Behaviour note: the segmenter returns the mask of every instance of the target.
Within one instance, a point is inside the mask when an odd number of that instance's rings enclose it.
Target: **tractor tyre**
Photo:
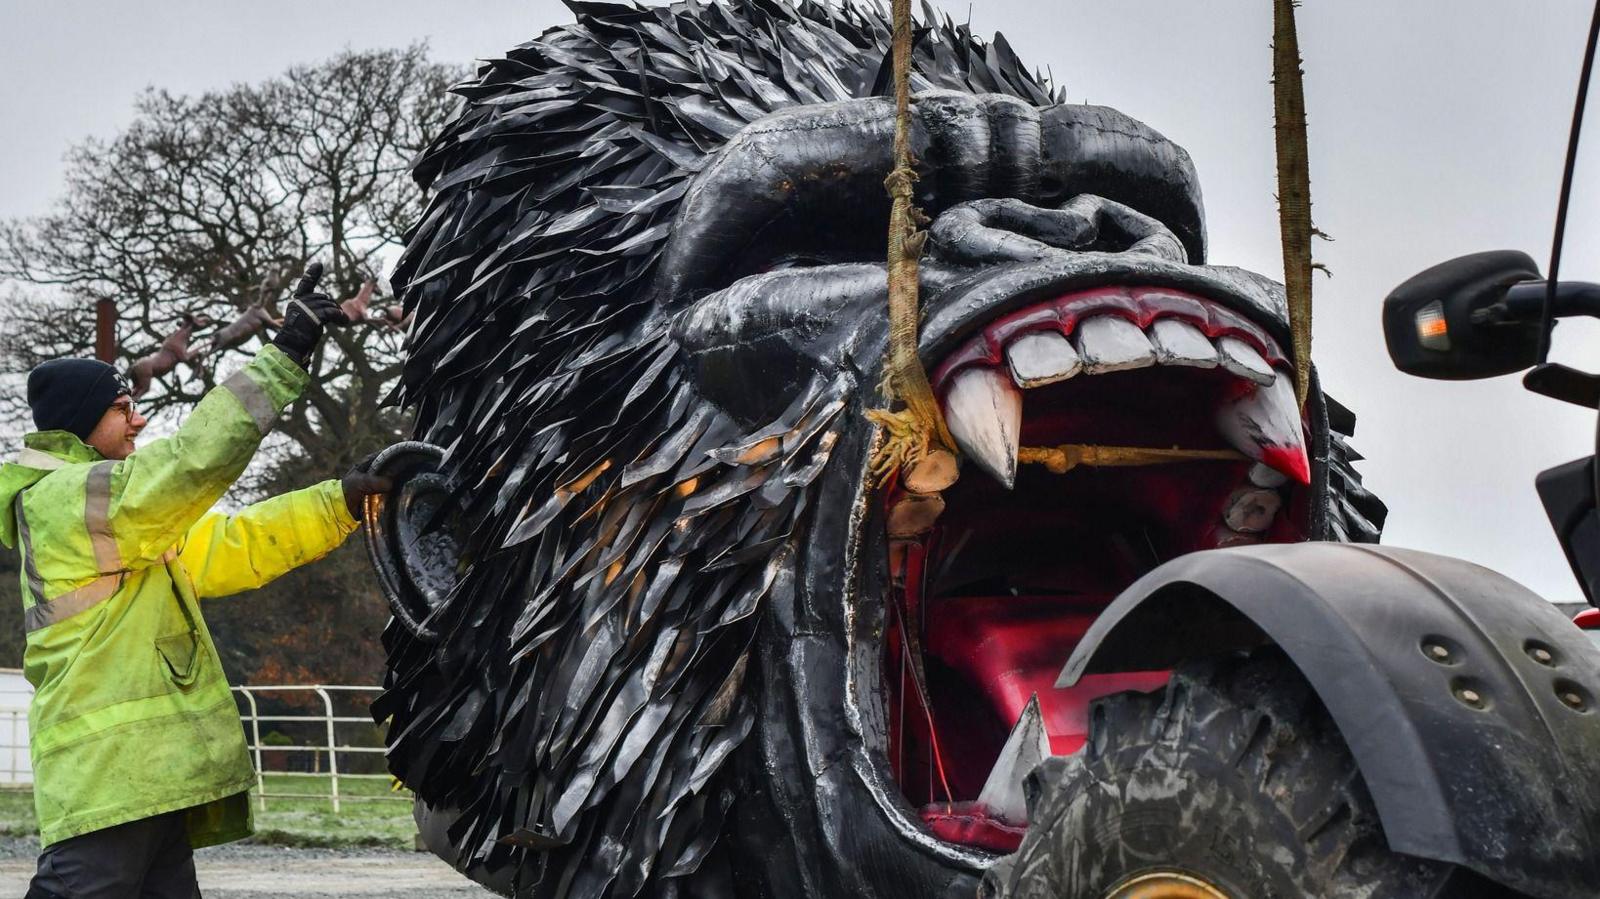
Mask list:
[[[1026,785],[1030,828],[1017,853],[998,862],[985,876],[981,894],[986,899],[1449,899],[1485,899],[1515,896],[1461,868],[1397,854],[1388,849],[1372,800],[1346,744],[1309,684],[1281,652],[1271,648],[1244,655],[1188,663],[1175,670],[1167,688],[1150,693],[1122,693],[1102,699],[1091,709],[1088,744],[1076,755],[1049,759],[1032,772]]]

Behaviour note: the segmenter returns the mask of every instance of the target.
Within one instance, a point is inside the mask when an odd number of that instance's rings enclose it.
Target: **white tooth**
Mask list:
[[[1218,351],[1199,328],[1188,322],[1173,318],[1163,318],[1154,322],[1150,330],[1149,338],[1156,352],[1157,361],[1164,365],[1176,365],[1203,368],[1214,368],[1218,363]]]
[[[903,484],[908,492],[921,495],[929,495],[938,494],[957,482],[959,475],[959,463],[953,453],[945,450],[931,450],[915,463],[904,470]]]
[[[1049,739],[1042,720],[1038,699],[1036,693],[1030,699],[1008,738],[978,797],[978,801],[993,817],[1017,826],[1028,822],[1023,783],[1028,774],[1051,754]]]
[[[1096,374],[1140,368],[1152,365],[1156,360],[1155,351],[1141,329],[1130,321],[1113,315],[1098,315],[1083,321],[1077,328],[1077,348],[1087,373]]]
[[[1218,410],[1216,420],[1220,432],[1234,448],[1247,456],[1303,483],[1309,483],[1309,466],[1292,378],[1276,378],[1270,386],[1241,385],[1246,391],[1239,398],[1225,402]]]
[[[1215,548],[1225,548],[1235,546],[1245,546],[1257,544],[1261,541],[1258,537],[1233,531],[1225,526],[1219,526],[1213,535],[1213,544]]]
[[[1222,367],[1240,377],[1248,379],[1264,386],[1272,384],[1275,379],[1275,374],[1271,366],[1254,347],[1236,337],[1224,336],[1217,340],[1216,344],[1220,354]]]
[[[946,506],[940,494],[922,495],[909,494],[891,509],[887,517],[886,529],[890,538],[905,538],[914,537],[930,530]]]
[[[1013,378],[1020,387],[1031,388],[1069,379],[1081,370],[1081,358],[1066,338],[1056,332],[1038,332],[1024,335],[1008,346],[1007,357]]]
[[[1288,480],[1287,476],[1264,464],[1258,463],[1249,469],[1248,478],[1250,483],[1256,486],[1266,488],[1276,488],[1281,486]]]
[[[1236,493],[1224,515],[1224,523],[1233,531],[1244,534],[1264,534],[1270,527],[1281,506],[1281,497],[1276,491],[1265,489],[1246,489]]]
[[[962,451],[1009,489],[1014,485],[1022,411],[1022,394],[1007,375],[994,368],[973,366],[957,374],[945,397],[945,415],[948,428]]]

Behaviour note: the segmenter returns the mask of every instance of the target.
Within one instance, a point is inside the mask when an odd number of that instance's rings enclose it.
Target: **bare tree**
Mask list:
[[[93,306],[103,298],[115,302],[123,368],[155,350],[187,321],[212,322],[211,328],[197,328],[177,367],[156,379],[140,406],[152,412],[189,407],[269,336],[286,289],[308,259],[321,259],[329,269],[323,287],[339,298],[356,296],[388,266],[404,232],[422,212],[424,196],[408,176],[409,163],[452,111],[447,88],[464,73],[429,61],[424,46],[343,54],[319,64],[295,67],[274,80],[196,96],[177,96],[153,88],[137,98],[135,122],[113,139],[85,141],[68,155],[65,192],[48,216],[0,224],[0,278],[10,282],[0,297],[1,416],[22,412],[17,375],[46,357],[93,352]],[[371,298],[363,322],[338,330],[312,364],[318,371],[312,387],[278,427],[295,445],[296,465],[330,471],[398,435],[405,423],[381,402],[399,370],[403,322],[380,293]]]

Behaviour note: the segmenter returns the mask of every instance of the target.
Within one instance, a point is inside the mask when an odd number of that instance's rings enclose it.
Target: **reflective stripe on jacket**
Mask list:
[[[240,720],[197,600],[257,587],[334,549],[355,527],[336,480],[267,500],[229,516],[208,512],[244,469],[282,409],[305,389],[306,373],[270,346],[200,402],[173,436],[147,443],[123,461],[108,461],[66,431],[29,433],[17,462],[0,466],[0,542],[20,548],[26,644],[23,673],[36,689],[29,715],[37,817],[44,846],[87,832],[179,809],[189,809],[189,836],[196,847],[237,839],[251,832],[247,790],[255,783]]]

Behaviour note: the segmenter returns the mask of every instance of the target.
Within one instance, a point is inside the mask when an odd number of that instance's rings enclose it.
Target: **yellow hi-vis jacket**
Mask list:
[[[237,708],[196,600],[254,588],[333,550],[356,528],[336,480],[279,496],[227,516],[208,512],[243,470],[283,409],[303,391],[308,375],[270,345],[200,402],[172,437],[148,442],[123,461],[109,461],[64,430],[28,434],[18,461],[0,467],[0,543],[20,547],[26,644],[23,672],[35,690],[29,714],[35,802],[42,844],[175,810],[188,809],[189,842],[197,847],[238,839],[252,832],[248,796],[254,777]]]

